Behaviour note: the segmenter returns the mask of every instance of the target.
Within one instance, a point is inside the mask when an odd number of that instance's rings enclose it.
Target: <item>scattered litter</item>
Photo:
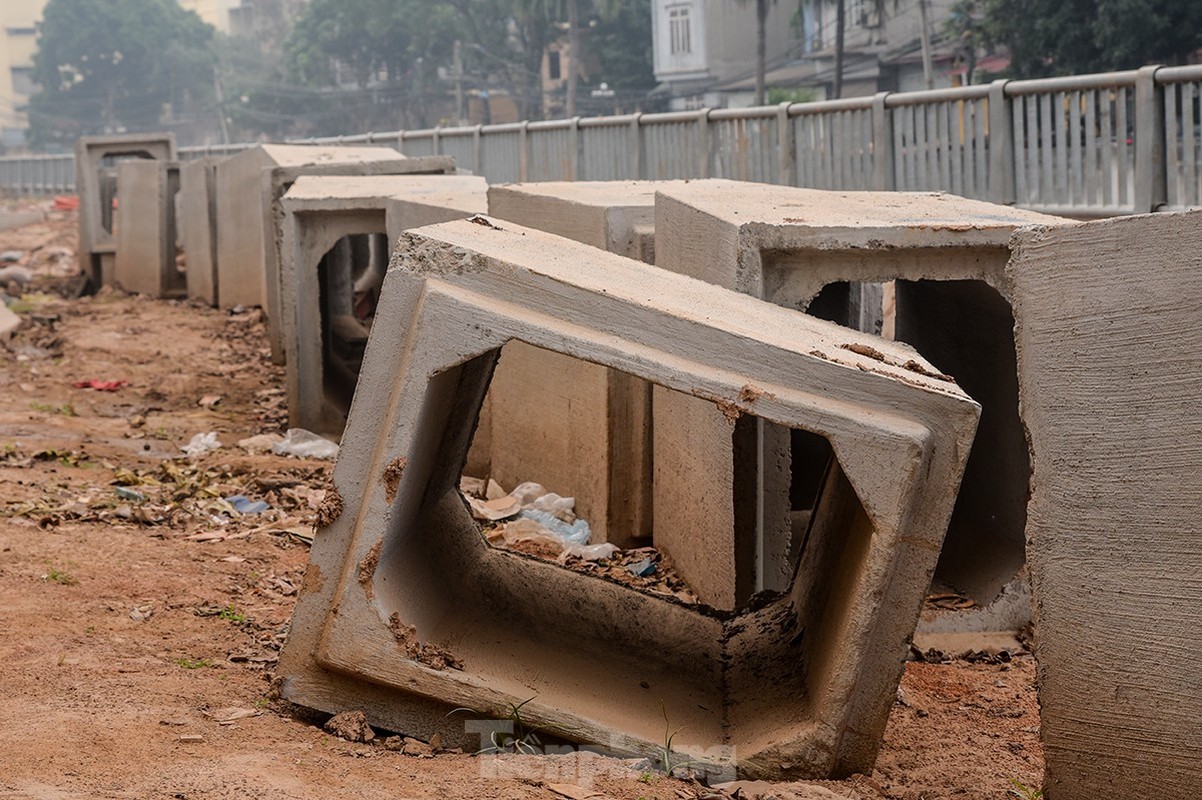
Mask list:
[[[4,287],[11,283],[15,283],[23,287],[28,285],[32,281],[33,277],[31,271],[24,267],[18,266],[9,266],[0,268],[0,287]],[[0,254],[1,259],[3,254]]]
[[[63,195],[61,196],[55,196],[52,205],[52,209],[60,211],[70,211],[79,209],[79,199],[78,195]]]
[[[218,395],[204,395],[198,402],[199,406],[206,409],[213,409],[224,399]]]
[[[335,459],[340,448],[337,444],[307,430],[299,428],[290,428],[282,440],[272,446],[272,452],[281,455],[291,455],[304,458]]]
[[[121,499],[136,502],[145,502],[147,498],[145,494],[123,486],[118,486],[115,491],[117,497]]]
[[[240,514],[258,514],[267,511],[270,507],[267,503],[261,500],[256,501],[252,501],[244,495],[233,495],[223,499],[227,502]]]
[[[638,577],[647,577],[654,573],[656,569],[656,564],[649,558],[646,558],[633,564],[627,564],[625,568],[630,573]]]
[[[18,329],[22,323],[22,319],[5,305],[0,302],[0,342],[7,342],[12,333]]]
[[[195,434],[186,446],[181,448],[185,455],[192,457],[200,456],[212,450],[218,449],[222,446],[217,437],[216,432],[209,432]]]
[[[184,734],[177,737],[177,742],[188,744],[195,744],[204,743],[205,741],[204,736],[197,734]]]
[[[106,392],[114,392],[128,385],[128,381],[123,379],[117,380],[94,380],[77,381],[72,384],[74,388],[83,388]]]
[[[6,251],[0,252],[0,263],[9,264],[19,262],[24,257],[24,253],[19,250],[10,250]],[[1,272],[0,274],[0,280],[4,279]]]
[[[569,524],[558,517],[546,512],[532,508],[523,508],[519,516],[537,523],[554,535],[562,539],[569,544],[586,545],[590,539],[591,531],[587,521],[578,519]]]
[[[499,521],[517,516],[522,510],[521,504],[513,497],[506,495],[490,500],[481,500],[468,494],[467,499],[473,515],[476,519],[484,521]]]

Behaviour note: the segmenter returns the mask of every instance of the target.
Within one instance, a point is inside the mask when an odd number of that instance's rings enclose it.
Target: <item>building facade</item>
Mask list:
[[[37,27],[47,0],[1,0],[0,5],[0,144],[6,152],[25,148],[28,125],[27,106],[34,89],[32,77],[33,57],[37,47]]]

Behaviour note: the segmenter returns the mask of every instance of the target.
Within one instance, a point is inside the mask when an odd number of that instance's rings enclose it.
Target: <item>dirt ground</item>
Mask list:
[[[374,743],[350,743],[322,731],[324,719],[289,707],[272,695],[273,669],[305,567],[315,511],[331,462],[247,452],[238,441],[285,428],[281,369],[271,366],[260,312],[226,313],[184,302],[152,300],[107,291],[90,298],[62,299],[52,292],[74,268],[75,215],[48,210],[45,220],[5,230],[0,207],[0,251],[20,250],[36,285],[12,306],[26,321],[0,353],[0,779],[0,797],[9,798],[520,798],[593,797],[665,799],[723,797],[733,794],[646,771],[645,767],[598,756],[409,756]],[[742,789],[742,798],[1009,798],[1016,784],[1039,787],[1043,769],[1032,661],[1022,654],[1007,663],[909,663],[874,773],[845,781]],[[223,447],[190,460],[180,450],[195,434],[215,431]],[[238,495],[268,503],[267,513],[239,515],[224,498]],[[118,382],[102,389],[74,386],[87,381]],[[19,210],[47,208],[24,202]]]

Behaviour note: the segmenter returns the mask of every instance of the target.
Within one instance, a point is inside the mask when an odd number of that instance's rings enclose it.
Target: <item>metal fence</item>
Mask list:
[[[1121,72],[1027,81],[996,81],[989,85],[743,109],[720,109],[374,133],[304,140],[324,144],[387,144],[411,156],[449,154],[462,166],[495,182],[561,180],[661,179],[719,177],[829,189],[936,190],[1068,216],[1093,217],[1187,208],[1202,204],[1202,66],[1150,67]],[[70,192],[75,179],[72,156],[0,157],[0,189],[29,193]],[[180,149],[183,158],[234,152],[250,145]]]

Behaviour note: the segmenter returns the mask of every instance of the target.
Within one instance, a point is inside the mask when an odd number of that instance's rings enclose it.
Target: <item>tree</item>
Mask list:
[[[1014,77],[1025,78],[1096,72],[1135,68],[1150,63],[1183,64],[1202,47],[1202,3],[1172,0],[978,0],[961,0],[955,8],[979,22],[978,35],[1007,48],[1011,57],[1011,72]]]
[[[44,9],[31,76],[39,88],[30,101],[31,140],[40,145],[71,140],[80,135],[154,128],[163,122],[165,110],[177,117],[188,112],[212,113],[214,55],[211,48],[214,30],[192,12],[182,10],[174,0],[49,0]]]

